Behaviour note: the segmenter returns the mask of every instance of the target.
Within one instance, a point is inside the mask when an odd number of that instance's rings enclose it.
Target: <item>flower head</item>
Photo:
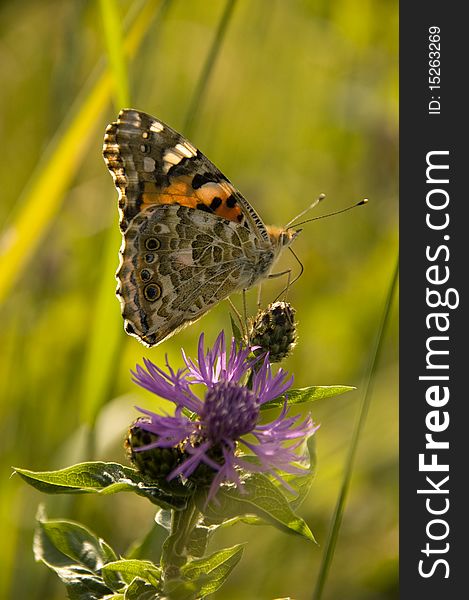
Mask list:
[[[222,482],[229,481],[241,487],[240,470],[269,473],[282,480],[277,471],[292,473],[304,472],[295,464],[299,459],[297,448],[317,429],[309,416],[300,423],[300,416],[288,416],[286,402],[280,415],[271,423],[262,425],[258,422],[262,405],[284,394],[292,384],[293,378],[281,369],[274,375],[267,356],[259,358],[250,358],[250,348],[239,348],[233,339],[227,353],[224,333],[221,332],[211,349],[204,351],[204,334],[200,336],[197,360],[192,360],[182,353],[186,368],[176,372],[167,364],[167,371],[163,370],[144,358],[145,369],[138,364],[132,375],[134,382],[152,392],[173,402],[176,407],[174,415],[161,415],[139,408],[146,418],[139,420],[139,427],[152,434],[154,441],[135,450],[140,451],[156,448],[182,448],[186,457],[169,475],[168,480],[181,476],[188,478],[202,468],[209,468],[213,474],[208,497],[213,498]],[[200,383],[206,388],[204,398],[200,399],[192,388]],[[247,452],[242,453],[242,447],[257,460],[245,460]],[[244,382],[250,372],[249,385]]]
[[[253,351],[256,355],[268,351],[269,353],[269,359],[271,363],[279,362],[290,355],[297,342],[297,334],[295,318],[295,311],[291,304],[282,301],[278,301],[271,304],[265,309],[259,311],[250,324],[249,331],[249,338],[252,346],[259,346]]]

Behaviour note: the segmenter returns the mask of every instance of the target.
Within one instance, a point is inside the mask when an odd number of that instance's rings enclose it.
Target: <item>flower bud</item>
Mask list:
[[[144,477],[154,481],[166,489],[174,486],[178,487],[180,484],[178,478],[171,482],[166,481],[168,476],[181,462],[185,457],[184,452],[178,447],[167,448],[155,447],[139,451],[138,449],[158,441],[158,436],[141,428],[140,424],[147,421],[143,418],[138,418],[131,426],[124,442],[124,446],[129,460],[140,474]]]
[[[296,325],[294,317],[296,312],[290,304],[282,301],[278,301],[271,304],[264,310],[260,310],[251,323],[249,331],[249,340],[251,346],[260,346],[253,353],[258,354],[269,351],[269,359],[271,363],[279,362],[289,355],[296,343],[297,339]]]
[[[211,484],[218,472],[215,468],[205,463],[200,463],[194,471],[188,478],[188,483],[201,488],[207,487]],[[223,465],[224,461],[222,449],[220,445],[214,445],[207,453],[208,458],[209,458],[216,463]]]

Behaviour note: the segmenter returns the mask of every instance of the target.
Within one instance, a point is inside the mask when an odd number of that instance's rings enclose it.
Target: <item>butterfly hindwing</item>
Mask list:
[[[117,293],[120,300],[127,333],[138,336],[147,345],[153,346],[201,317],[213,306],[234,292],[250,286],[257,259],[253,237],[247,229],[203,211],[197,211],[180,205],[156,205],[147,208],[133,219],[126,233],[126,242],[122,251],[121,265],[117,273],[119,284]]]

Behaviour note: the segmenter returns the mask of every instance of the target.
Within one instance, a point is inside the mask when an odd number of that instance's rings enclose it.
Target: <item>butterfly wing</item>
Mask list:
[[[245,226],[261,239],[268,241],[269,237],[265,225],[248,202],[211,161],[182,136],[167,125],[145,113],[131,109],[124,109],[119,114],[117,121],[109,125],[106,130],[103,149],[103,156],[118,189],[122,232],[126,230],[132,219],[148,205],[157,204],[177,204],[206,211]]]
[[[144,113],[133,110],[123,110],[115,123],[107,126],[103,154],[119,193],[120,224],[123,235],[120,266],[116,275],[119,282],[117,293],[120,300],[126,331],[151,347],[199,318],[213,306],[235,291],[250,287],[270,269],[274,257],[268,232],[257,213],[219,170],[198,150],[182,136],[163,123]]]
[[[117,273],[119,284],[117,293],[120,300],[127,333],[135,336],[148,346],[156,345],[186,326],[197,320],[216,304],[236,291],[250,286],[255,273],[259,272],[258,249],[252,234],[245,228],[209,213],[174,204],[150,206],[134,217],[126,232],[126,239],[122,251],[121,265]]]

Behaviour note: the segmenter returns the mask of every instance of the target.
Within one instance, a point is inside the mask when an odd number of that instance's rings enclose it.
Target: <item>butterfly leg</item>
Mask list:
[[[243,306],[244,320],[246,324],[248,319],[247,314],[247,310],[246,289],[243,289]]]
[[[247,290],[243,288],[243,310],[244,314],[245,332],[245,341],[246,339],[248,346],[250,343],[250,325],[247,313],[247,301],[246,294]]]
[[[290,286],[291,280],[291,271],[288,271],[287,279],[287,283],[285,288],[282,292],[282,293],[285,292],[285,302],[287,301],[287,297]]]
[[[268,278],[271,279],[277,278],[286,275],[290,275],[291,273],[291,269],[290,269],[277,273],[273,273],[268,275]]]
[[[257,304],[257,308],[259,312],[261,308],[261,300],[262,284],[259,284],[258,287]]]
[[[287,284],[286,286],[275,299],[274,302],[278,300],[282,294],[287,293],[289,289],[290,285],[291,277],[291,273],[292,273],[291,269],[289,269],[282,272],[271,274],[267,277],[270,279],[271,278],[277,278],[282,276],[287,275]],[[285,299],[286,301],[286,297],[285,295]]]

